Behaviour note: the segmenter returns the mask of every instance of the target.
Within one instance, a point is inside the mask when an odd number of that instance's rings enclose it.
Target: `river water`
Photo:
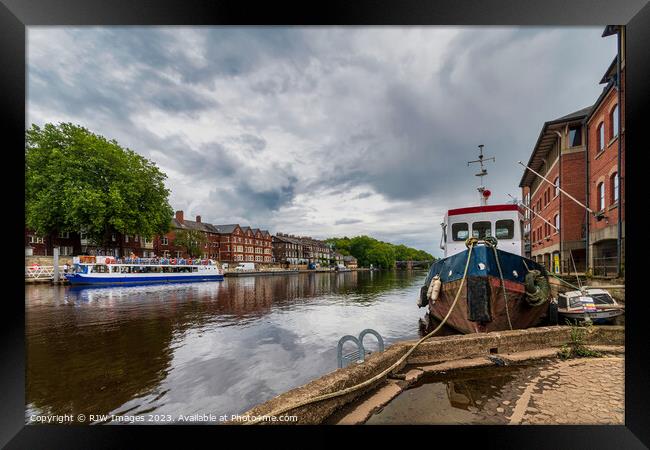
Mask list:
[[[377,330],[388,345],[398,340],[418,338],[425,311],[416,306],[419,289],[427,275],[424,270],[374,272],[318,273],[231,278],[219,282],[127,287],[88,288],[42,285],[26,285],[26,414],[112,414],[140,415],[159,414],[172,416],[211,413],[218,416],[238,414],[285,391],[304,384],[337,368],[336,349],[338,340],[345,334],[358,335],[365,327]],[[364,342],[372,351],[376,348],[373,336],[367,336]]]

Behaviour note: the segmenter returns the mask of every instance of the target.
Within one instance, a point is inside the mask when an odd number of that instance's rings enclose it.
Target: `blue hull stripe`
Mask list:
[[[515,282],[524,283],[527,270],[524,261],[530,270],[539,269],[542,274],[547,274],[546,269],[542,266],[534,261],[514,254],[503,251],[497,250],[504,279]],[[467,259],[468,250],[459,253],[437,261],[431,267],[425,283],[428,286],[434,276],[439,275],[442,282],[449,282],[462,279]],[[470,264],[468,270],[468,276],[481,276],[485,277],[490,276],[499,277],[499,271],[493,249],[485,246],[480,245],[473,248]],[[482,263],[484,267],[483,269],[478,265]]]
[[[148,276],[130,277],[127,278],[123,277],[87,277],[76,275],[66,275],[66,277],[71,284],[126,284],[149,283],[170,283],[189,282],[212,281],[224,281],[224,275],[197,275],[178,277],[171,276],[169,277],[146,277]]]

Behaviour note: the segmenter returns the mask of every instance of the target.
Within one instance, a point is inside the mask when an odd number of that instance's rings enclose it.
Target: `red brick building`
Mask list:
[[[119,256],[133,253],[140,257],[146,257],[153,256],[154,250],[154,240],[144,238],[138,235],[123,235],[115,232],[111,237],[107,245],[99,245],[89,240],[85,233],[61,232],[51,238],[51,246],[48,237],[39,236],[32,231],[25,228],[25,256],[52,256],[54,247],[59,247],[59,255],[68,256],[84,254],[93,255]]]
[[[266,230],[261,230],[257,228],[243,227],[237,224],[216,225],[202,222],[201,216],[196,216],[195,220],[185,219],[183,211],[176,211],[175,216],[172,220],[172,230],[165,235],[157,238],[155,246],[158,256],[165,256],[174,258],[187,257],[186,248],[175,245],[175,235],[178,230],[187,230],[192,229],[204,233],[206,240],[202,254],[202,258],[218,260],[222,262],[247,262],[268,263],[272,262],[272,239],[270,233]]]
[[[76,255],[81,253],[81,243],[79,233],[62,232],[52,237],[42,236],[38,235],[31,230],[25,228],[25,256],[52,256],[52,247],[59,247],[59,254],[63,256]],[[50,239],[52,241],[50,246]]]
[[[156,256],[172,258],[186,258],[189,256],[185,247],[177,245],[175,242],[176,233],[180,230],[195,230],[204,233],[206,238],[206,242],[202,251],[201,257],[205,259],[212,259],[217,260],[219,255],[219,235],[211,224],[202,222],[201,216],[197,215],[194,220],[185,219],[183,211],[177,211],[171,221],[171,230],[166,234],[162,236],[157,236],[154,240],[154,247]]]
[[[606,26],[602,37],[616,35],[618,40],[618,53],[602,78],[603,90],[593,106],[544,124],[543,129],[527,166],[551,180],[594,212],[590,213],[565,195],[559,195],[553,187],[526,168],[520,184],[525,204],[542,217],[555,225],[560,231],[555,230],[534,214],[527,214],[526,228],[530,246],[530,257],[555,270],[554,260],[559,259],[560,270],[564,273],[573,271],[572,255],[579,273],[589,267],[595,275],[620,275],[624,258],[625,181],[625,26]]]
[[[551,271],[564,273],[573,271],[572,257],[578,271],[584,271],[586,266],[586,210],[566,196],[560,194],[559,187],[584,204],[586,187],[585,178],[586,136],[583,121],[592,107],[588,107],[551,121],[544,124],[527,166],[548,179],[550,184],[526,168],[520,182],[524,203],[535,212],[526,215],[525,229],[530,247],[530,257],[546,267]]]
[[[303,258],[303,248],[301,239],[299,237],[282,233],[276,233],[276,235],[272,237],[273,253],[275,262],[298,265],[299,264],[307,264],[310,260]]]
[[[624,189],[625,145],[625,104],[624,100],[625,86],[625,74],[624,27],[608,26],[602,36],[617,35],[619,42],[619,52],[608,68],[601,81],[605,85],[591,112],[586,119],[588,134],[588,167],[589,189],[588,195],[589,207],[598,213],[600,221],[592,215],[588,223],[589,251],[589,264],[595,275],[616,275],[619,270],[619,259],[624,260],[624,205],[625,193]]]

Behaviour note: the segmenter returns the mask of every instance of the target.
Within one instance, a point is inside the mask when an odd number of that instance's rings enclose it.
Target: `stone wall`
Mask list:
[[[25,266],[39,265],[42,266],[52,266],[54,265],[52,256],[25,256]],[[73,256],[59,256],[59,265],[63,265],[67,263],[67,264],[72,265],[73,261]]]
[[[548,348],[558,348],[571,341],[571,326],[553,326],[499,332],[433,337],[421,344],[411,355],[405,363],[423,365],[489,355],[496,353],[513,353]],[[399,360],[417,341],[403,341],[392,345],[383,352],[376,352],[367,357],[363,364],[353,364],[347,367],[333,371],[307,384],[284,393],[243,413],[242,416],[255,416],[274,415],[280,410],[318,396],[339,391],[366,381],[381,373]],[[383,377],[365,387],[347,394],[296,408],[284,414],[297,416],[297,422],[284,422],[291,424],[320,424],[340,408],[384,383],[387,378]],[[591,345],[602,345],[624,346],[624,326],[595,326],[585,339],[585,343]],[[259,422],[266,425],[275,422]]]

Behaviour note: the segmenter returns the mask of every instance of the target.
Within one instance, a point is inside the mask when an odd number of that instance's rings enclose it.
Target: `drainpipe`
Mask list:
[[[561,224],[562,218],[562,196],[558,194],[559,200],[559,216],[560,226],[558,231],[559,233],[559,246],[561,273],[562,271],[563,244],[562,235],[562,230],[563,228]],[[561,185],[562,175],[562,135],[559,131],[553,130],[558,136],[558,175],[559,185]]]
[[[623,31],[621,26],[619,26],[618,33],[617,74],[616,82],[618,94],[618,109],[617,113],[618,117],[618,143],[617,166],[618,188],[618,209],[617,232],[617,276],[620,277],[621,273],[622,235],[622,204],[623,200],[621,196],[621,152],[622,128],[621,97],[621,64],[622,36]]]
[[[588,115],[583,122],[583,128],[585,131],[585,196],[586,204],[590,205],[589,192],[590,194],[589,185],[589,148],[588,144],[589,140],[588,125]],[[590,234],[590,221],[591,217],[587,211],[585,213],[585,259],[586,257],[585,266],[585,272],[590,266],[590,254],[589,250]]]

